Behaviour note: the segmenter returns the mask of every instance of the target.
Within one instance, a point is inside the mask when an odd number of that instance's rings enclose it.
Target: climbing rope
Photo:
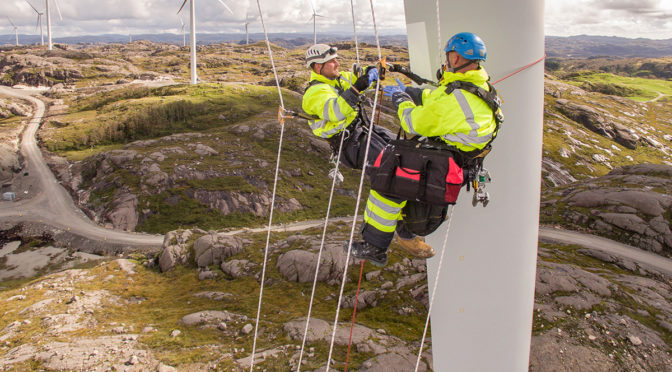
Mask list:
[[[364,265],[364,260],[361,260],[360,271],[357,288],[353,304],[353,314],[351,323],[349,339],[346,357],[345,363],[344,372],[347,372],[347,368],[348,364],[352,341],[353,330],[356,317],[357,306],[358,302],[358,297],[361,286],[361,283]]]
[[[428,309],[428,313],[425,324],[422,338],[416,362],[415,368],[415,372],[419,371],[418,370],[420,361],[428,327],[430,316],[436,293],[437,289],[442,266],[447,244],[454,209],[454,205],[449,206],[450,211],[448,215],[448,224],[443,243],[436,276]]]
[[[317,280],[319,272],[320,264],[326,237],[326,233],[328,225],[329,218],[334,192],[337,178],[338,168],[340,164],[340,156],[345,136],[346,135],[341,135],[340,143],[336,161],[334,178],[333,178],[323,229],[321,242],[318,254],[311,295],[310,299],[310,303],[306,320],[306,324],[302,341],[298,363],[297,372],[300,372],[303,354],[304,352],[312,309],[316,287]]]
[[[526,69],[531,67],[542,61],[546,59],[546,54],[544,54],[541,58],[529,64],[522,67],[515,71],[492,83],[492,85],[495,85],[500,82],[512,76],[521,72]]]
[[[440,70],[443,64],[443,52],[444,52],[441,38],[440,21],[440,5],[439,0],[436,0],[436,6],[437,28],[437,40],[439,53],[438,54],[439,65]]]
[[[352,17],[353,29],[354,38],[356,51],[356,62],[358,66],[360,63],[360,58],[358,46],[358,41],[357,37],[356,24],[354,8],[354,0],[350,0]]]
[[[264,285],[271,231],[275,201],[280,162],[280,158],[284,132],[284,123],[281,122],[281,126],[275,172],[271,204],[266,242],[260,287],[259,299],[258,304],[253,344],[250,365],[250,371],[253,371],[260,316]],[[284,112],[284,104],[280,86],[271,48],[270,43],[264,22],[260,1],[257,0],[259,14],[265,37],[278,92],[281,108]]]
[[[354,235],[360,203],[362,190],[365,177],[371,139],[371,134],[373,130],[375,110],[372,110],[368,133],[362,172],[361,173],[360,181],[353,220],[350,235],[344,268],[343,277],[340,290],[334,322],[326,368],[325,372],[329,371],[332,358],[333,350],[338,323],[339,314],[345,285],[347,279],[348,265],[350,259]],[[372,14],[372,22],[374,29],[379,60],[382,60],[382,56],[374,12],[373,1],[369,0]],[[377,79],[373,107],[375,108],[377,104],[380,90],[380,80]]]

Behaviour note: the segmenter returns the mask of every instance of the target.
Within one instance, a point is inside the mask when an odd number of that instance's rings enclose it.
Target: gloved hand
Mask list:
[[[369,85],[371,85],[371,84],[379,79],[379,73],[377,68],[372,66],[371,66],[366,69],[366,74],[368,77],[369,81]]]
[[[367,89],[370,84],[368,74],[365,73],[360,76],[353,85],[353,86],[357,91],[361,92]]]
[[[393,105],[394,105],[396,110],[399,106],[402,102],[408,101],[412,101],[412,99],[410,95],[404,92],[399,91],[394,93],[393,93],[391,97]]]
[[[384,96],[391,97],[394,93],[399,92],[404,92],[406,91],[406,87],[397,77],[396,81],[398,85],[392,85],[383,87]]]

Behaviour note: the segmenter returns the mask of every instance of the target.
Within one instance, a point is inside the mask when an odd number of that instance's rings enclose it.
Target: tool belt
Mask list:
[[[464,181],[463,169],[456,162],[454,152],[433,141],[423,142],[400,139],[398,135],[396,140],[392,140],[378,156],[372,167],[371,188],[385,195],[398,198],[442,206],[455,204]]]

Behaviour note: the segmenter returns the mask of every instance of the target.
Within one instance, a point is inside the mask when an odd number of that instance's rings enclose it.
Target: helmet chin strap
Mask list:
[[[458,71],[472,63],[474,63],[474,61],[470,60],[459,66],[455,67],[453,67],[451,63],[449,58],[448,57],[446,58],[447,64],[447,71],[451,72],[455,72]]]

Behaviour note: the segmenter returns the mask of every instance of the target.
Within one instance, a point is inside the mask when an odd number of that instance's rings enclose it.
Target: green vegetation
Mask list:
[[[638,101],[647,101],[656,98],[659,94],[668,95],[672,95],[672,81],[657,80],[638,77],[628,77],[620,76],[608,73],[602,73],[591,71],[582,71],[569,73],[561,77],[566,80],[575,84],[593,91],[609,94],[620,95]]]
[[[75,152],[96,147],[127,143],[139,139],[146,139],[184,132],[202,131],[213,128],[226,127],[264,111],[271,107],[280,106],[275,88],[250,85],[201,84],[197,86],[181,85],[150,89],[146,88],[125,88],[98,94],[70,102],[73,108],[71,112],[58,118],[64,125],[60,128],[51,127],[43,137],[47,149],[80,158]]]

